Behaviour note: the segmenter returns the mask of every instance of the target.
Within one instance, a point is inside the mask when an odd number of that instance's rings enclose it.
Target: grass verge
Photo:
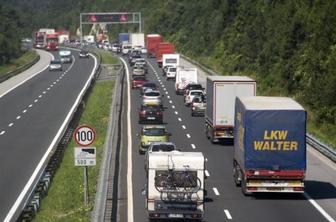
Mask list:
[[[13,71],[26,64],[30,62],[35,59],[38,55],[34,50],[30,50],[26,52],[20,57],[11,61],[11,63],[1,66],[0,67],[0,76],[12,71]]]
[[[74,167],[74,148],[76,145],[74,141],[71,141],[65,151],[62,163],[56,173],[47,196],[42,201],[40,210],[34,220],[38,222],[46,222],[50,221],[57,222],[70,221],[68,222],[90,221],[90,214],[93,208],[100,165],[102,159],[103,149],[109,118],[110,105],[112,101],[112,91],[114,87],[114,81],[106,81],[102,82],[96,82],[96,83],[89,97],[84,111],[81,117],[79,125],[84,124],[90,125],[95,129],[97,136],[95,141],[92,146],[96,147],[97,157],[97,165],[93,167],[88,167],[89,183],[89,206],[85,208],[84,201],[83,176],[83,167]],[[107,61],[111,62],[118,61],[105,57],[114,57],[111,55],[106,55],[102,54],[103,61]]]

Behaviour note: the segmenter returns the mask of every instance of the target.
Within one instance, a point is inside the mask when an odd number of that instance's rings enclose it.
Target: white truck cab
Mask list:
[[[147,182],[146,187],[143,193],[146,197],[146,207],[149,219],[165,219],[169,220],[174,219],[182,219],[202,220],[204,213],[204,155],[200,152],[188,152],[172,151],[170,152],[154,152],[148,154],[147,163],[146,163],[148,167],[146,172],[147,178]]]

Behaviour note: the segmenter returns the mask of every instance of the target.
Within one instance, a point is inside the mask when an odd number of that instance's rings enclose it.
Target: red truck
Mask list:
[[[158,43],[161,43],[163,40],[161,35],[159,34],[150,34],[146,35],[146,45],[148,53],[148,57],[155,57],[155,51]]]
[[[58,50],[59,46],[58,38],[58,34],[56,33],[52,33],[54,34],[46,34],[46,50]]]
[[[45,48],[46,38],[46,34],[45,32],[41,32],[37,31],[36,33],[35,31],[34,42],[34,47],[37,48]]]
[[[155,54],[159,67],[162,67],[162,63],[163,59],[162,60],[163,54],[171,54],[175,53],[175,48],[174,44],[166,42],[162,42],[158,44],[157,44],[155,52]]]

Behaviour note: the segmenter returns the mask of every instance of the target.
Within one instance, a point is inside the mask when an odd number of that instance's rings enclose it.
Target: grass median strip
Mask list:
[[[74,147],[77,146],[72,139],[65,151],[62,163],[56,173],[47,196],[43,199],[40,210],[34,220],[44,222],[51,221],[55,222],[60,221],[90,221],[90,214],[93,208],[94,204],[97,182],[99,174],[99,169],[102,158],[103,150],[109,118],[110,107],[112,100],[112,93],[115,83],[113,79],[112,81],[96,82],[94,87],[89,97],[79,123],[79,125],[84,124],[92,126],[95,130],[97,135],[95,142],[91,146],[96,147],[97,165],[93,167],[88,167],[89,185],[89,206],[85,208],[84,201],[83,172],[83,167],[74,167]],[[103,63],[114,64],[118,62],[118,60],[110,54],[101,53]]]

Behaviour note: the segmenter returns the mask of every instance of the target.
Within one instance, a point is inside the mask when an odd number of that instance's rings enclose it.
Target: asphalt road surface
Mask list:
[[[96,62],[93,58],[85,59],[79,59],[78,52],[73,51],[74,61],[72,64],[65,64],[62,71],[50,71],[47,69],[35,75],[31,73],[32,78],[30,78],[26,81],[21,79],[15,85],[19,85],[0,97],[0,148],[1,152],[0,159],[0,221],[3,221],[16,201],[33,174],[39,163],[47,151],[74,103],[93,70]],[[57,52],[52,53],[57,57]],[[23,80],[25,82],[20,85]]]

